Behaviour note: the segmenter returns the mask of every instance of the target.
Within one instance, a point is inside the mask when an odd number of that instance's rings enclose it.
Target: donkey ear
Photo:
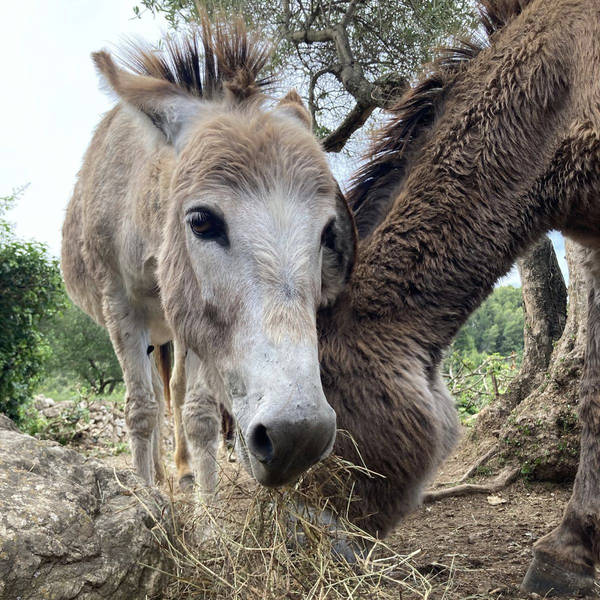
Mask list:
[[[336,216],[332,223],[324,230],[322,273],[321,301],[320,306],[322,308],[333,304],[338,295],[350,278],[355,261],[357,246],[357,234],[352,215],[341,189],[337,185],[336,204]]]
[[[304,104],[300,96],[296,90],[291,90],[278,102],[275,109],[278,113],[286,115],[298,121],[308,129],[312,130],[312,119],[310,113]]]
[[[108,86],[121,100],[130,105],[148,117],[154,126],[163,133],[168,143],[176,144],[189,120],[202,109],[202,102],[168,81],[142,75],[133,74],[116,66],[110,54],[105,51],[92,53],[92,58],[100,74]]]

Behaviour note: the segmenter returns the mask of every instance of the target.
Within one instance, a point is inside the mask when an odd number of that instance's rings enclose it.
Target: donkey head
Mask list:
[[[95,54],[97,67],[126,104],[146,117],[147,127],[160,132],[162,145],[172,148],[173,167],[168,198],[168,213],[159,261],[159,280],[164,309],[175,335],[204,361],[210,361],[219,372],[232,401],[232,411],[238,425],[238,455],[257,480],[272,487],[289,482],[330,452],[335,438],[336,415],[327,402],[321,388],[315,315],[319,307],[331,304],[351,274],[355,248],[355,230],[348,207],[330,171],[324,152],[310,130],[311,117],[294,91],[273,107],[266,109],[259,93],[251,92],[255,77],[241,66],[222,86],[222,94],[209,99],[195,95],[170,81],[120,70],[106,53]]]

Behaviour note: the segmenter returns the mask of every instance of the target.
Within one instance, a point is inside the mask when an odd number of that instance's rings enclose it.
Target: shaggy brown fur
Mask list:
[[[360,239],[367,237],[383,219],[391,207],[391,203],[398,192],[412,158],[421,147],[425,137],[437,117],[443,110],[444,100],[451,91],[455,78],[464,64],[476,56],[484,46],[484,40],[460,40],[454,48],[441,49],[440,56],[429,67],[430,74],[406,93],[390,111],[391,115],[388,126],[382,129],[374,139],[368,154],[369,161],[354,175],[347,199],[353,213]]]
[[[361,456],[344,437],[338,437],[337,453],[382,474],[384,478],[357,475],[354,490],[360,500],[350,506],[351,516],[370,531],[384,536],[416,503],[422,488],[454,444],[456,421],[438,371],[442,353],[466,319],[524,250],[545,231],[555,228],[593,248],[600,244],[600,5],[594,0],[485,0],[484,25],[492,35],[490,48],[472,47],[445,55],[434,74],[401,101],[394,118],[375,141],[374,154],[360,173],[350,194],[363,240],[350,288],[332,310],[320,315],[322,375],[326,395],[338,414],[338,426],[354,435]],[[582,395],[582,456],[572,498],[561,526],[536,544],[534,562],[524,586],[543,595],[551,588],[568,593],[591,590],[600,544],[600,438],[597,433],[600,414],[598,374],[597,306],[590,311],[590,343]],[[589,267],[593,298],[600,298],[600,263],[596,252],[590,251]],[[362,221],[361,212],[371,210],[370,216]]]
[[[481,24],[488,38],[476,34],[469,38],[459,38],[454,46],[440,49],[438,57],[425,69],[425,76],[418,84],[405,93],[389,111],[388,123],[375,137],[368,152],[368,161],[353,177],[347,199],[353,213],[360,238],[367,237],[383,219],[391,207],[391,203],[399,191],[412,158],[419,151],[438,115],[443,114],[445,101],[452,92],[454,83],[463,68],[485,48],[489,46],[490,38],[520,13],[531,0],[507,0],[503,2],[483,0],[479,6]]]

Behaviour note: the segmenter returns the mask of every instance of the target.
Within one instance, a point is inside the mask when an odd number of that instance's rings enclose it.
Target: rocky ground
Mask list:
[[[169,502],[156,490],[145,488],[131,472],[116,471],[105,463],[52,441],[39,440],[21,433],[8,418],[0,414],[0,600],[145,600],[163,592],[171,562],[160,546],[172,531]]]

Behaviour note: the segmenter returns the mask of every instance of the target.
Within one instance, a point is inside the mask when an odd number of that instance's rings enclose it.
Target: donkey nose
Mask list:
[[[297,416],[275,416],[271,418],[260,418],[251,423],[246,434],[246,442],[252,458],[252,469],[257,480],[265,486],[274,487],[290,483],[311,466],[323,458],[332,447],[336,429],[335,412],[328,405],[314,414]]]
[[[248,435],[248,446],[253,455],[262,463],[268,465],[273,461],[274,455],[274,450],[273,443],[268,434],[267,429],[263,424],[259,423],[254,426],[250,431]]]

